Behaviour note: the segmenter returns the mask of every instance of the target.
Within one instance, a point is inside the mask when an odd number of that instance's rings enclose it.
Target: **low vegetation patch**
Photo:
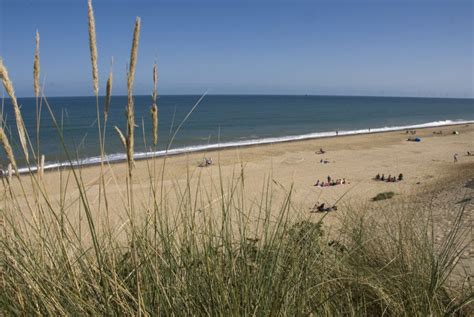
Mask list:
[[[395,195],[395,193],[391,191],[387,192],[383,192],[378,194],[374,197],[373,196],[372,201],[378,201],[390,199],[394,197]]]

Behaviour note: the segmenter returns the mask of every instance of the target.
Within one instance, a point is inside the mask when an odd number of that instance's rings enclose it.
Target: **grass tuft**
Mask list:
[[[394,197],[395,195],[395,193],[391,191],[389,192],[384,192],[377,194],[374,198],[373,196],[372,201],[378,201],[390,199]]]

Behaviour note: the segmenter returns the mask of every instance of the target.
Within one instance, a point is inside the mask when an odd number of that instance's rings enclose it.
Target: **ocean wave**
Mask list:
[[[254,145],[277,143],[301,140],[323,138],[327,137],[362,134],[386,132],[413,129],[445,126],[449,125],[472,124],[473,120],[468,121],[460,119],[458,120],[452,120],[436,121],[418,124],[402,126],[396,126],[376,128],[353,130],[343,131],[345,130],[322,132],[317,132],[299,135],[253,139],[244,140],[202,145],[196,145],[173,149],[147,152],[135,153],[134,158],[138,160],[142,159],[202,151]],[[76,160],[69,162],[51,162],[45,163],[44,170],[59,168],[83,166],[100,164],[102,158],[99,156]],[[112,162],[126,161],[126,153],[117,153],[115,154],[109,154],[105,157],[105,161]],[[32,171],[36,171],[36,167],[27,167],[19,168],[19,173],[26,173]]]

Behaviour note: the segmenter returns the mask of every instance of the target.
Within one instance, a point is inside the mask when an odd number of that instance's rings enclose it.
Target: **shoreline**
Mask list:
[[[151,152],[140,152],[135,154],[134,161],[141,161],[155,158],[174,157],[183,155],[239,148],[251,148],[261,146],[267,146],[276,144],[298,142],[321,139],[331,139],[389,133],[415,129],[423,131],[427,129],[440,128],[446,128],[460,126],[469,126],[474,123],[474,120],[468,120],[459,122],[447,120],[419,124],[407,126],[352,130],[348,131],[339,131],[317,132],[301,135],[265,138],[240,141],[234,142],[218,143],[207,145],[198,145],[181,148]],[[69,169],[75,167],[93,167],[101,164],[100,156],[85,158],[83,161],[62,162],[46,163],[44,172],[49,172],[61,169]],[[108,154],[107,157],[113,157],[104,160],[104,163],[114,165],[126,162],[126,153],[117,153],[115,154]],[[36,172],[37,166],[31,166],[29,167],[21,167],[18,169],[20,175]],[[5,176],[8,173],[4,171]],[[444,122],[446,124],[438,124]],[[410,133],[409,136],[414,136]]]
[[[445,188],[452,190],[441,200],[451,205],[464,198],[462,187],[466,177],[473,177],[474,156],[465,155],[466,151],[474,151],[474,124],[418,129],[416,136],[422,138],[422,142],[408,142],[406,138],[414,136],[401,131],[351,135],[219,149],[197,152],[189,152],[167,156],[163,159],[137,160],[133,172],[134,203],[147,210],[152,210],[155,190],[159,190],[173,212],[178,207],[181,195],[190,188],[198,188],[202,194],[193,198],[208,215],[219,215],[218,203],[227,198],[219,188],[226,192],[236,180],[245,175],[245,184],[242,194],[252,216],[257,218],[259,204],[266,189],[271,190],[272,210],[276,210],[285,203],[287,195],[291,191],[292,217],[302,217],[317,221],[326,214],[309,212],[313,206],[324,203],[328,206],[338,205],[340,212],[328,214],[324,221],[327,226],[338,225],[338,215],[354,208],[377,208],[380,204],[389,205],[425,199],[424,193]],[[128,182],[122,181],[128,178],[128,164],[124,162],[112,162],[101,169],[100,164],[86,166],[76,169],[80,174],[80,181],[87,189],[87,195],[97,220],[104,216],[100,211],[100,190],[102,182],[106,183],[111,225],[118,226],[127,219],[126,197]],[[81,203],[78,199],[80,192],[75,181],[71,177],[71,170],[51,169],[40,179],[45,188],[45,194],[54,201],[66,203],[68,212],[80,215]],[[396,175],[403,174],[403,181],[393,183],[374,181],[375,174]],[[327,179],[328,175],[333,179],[347,179],[347,184],[324,187],[314,186],[317,181]],[[376,204],[370,200],[383,192],[395,192],[395,199]],[[32,186],[21,189],[25,198],[21,201],[26,205],[26,200],[35,199],[37,194]],[[204,156],[214,158],[215,164],[205,167],[199,166]],[[14,177],[11,186],[19,190],[19,178]],[[326,149],[326,153],[320,156],[315,153],[320,148]],[[453,162],[453,153],[459,153],[459,162]],[[452,221],[452,217],[441,216],[448,221]],[[459,131],[459,135],[452,135],[453,130]],[[442,130],[442,135],[432,133]],[[145,217],[146,211],[139,215]],[[86,219],[80,218],[78,224]]]

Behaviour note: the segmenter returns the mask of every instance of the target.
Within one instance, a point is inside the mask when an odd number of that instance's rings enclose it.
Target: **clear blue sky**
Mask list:
[[[125,71],[130,49],[134,21],[136,16],[142,17],[142,34],[140,42],[135,94],[151,94],[152,64],[156,58],[159,65],[159,92],[163,94],[200,94],[207,90],[212,94],[311,94],[474,97],[473,79],[474,67],[474,17],[473,0],[424,0],[268,1],[263,0],[243,1],[232,0],[208,1],[94,0],[99,54],[100,90],[103,94],[111,56],[115,58],[114,73],[114,94],[125,94]],[[87,27],[87,0],[0,0],[0,51],[19,96],[32,96],[32,69],[35,30],[39,29],[41,36],[41,77],[46,79],[46,95],[51,96],[92,95],[91,75]]]

